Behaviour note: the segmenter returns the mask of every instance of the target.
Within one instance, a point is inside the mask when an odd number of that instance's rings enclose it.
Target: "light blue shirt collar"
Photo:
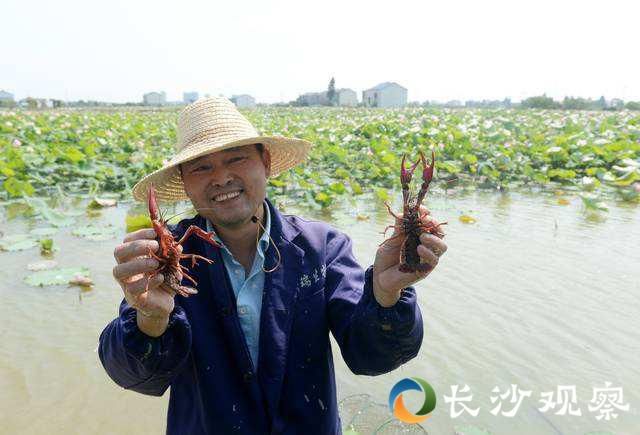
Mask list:
[[[265,200],[263,204],[265,212],[265,230],[258,242],[251,269],[247,275],[242,265],[236,260],[217,234],[214,239],[222,246],[221,256],[225,267],[234,293],[236,297],[236,302],[238,317],[254,367],[258,365],[261,307],[264,288],[265,274],[264,268],[265,254],[269,244],[269,237],[271,220],[269,207]],[[207,220],[207,231],[213,231],[213,225]]]
[[[271,222],[270,211],[266,201],[266,199],[263,203],[265,218],[264,231],[258,242],[257,253],[263,260],[265,256],[264,254],[268,248],[269,242],[270,228]],[[219,237],[216,232],[214,239],[217,242],[221,245],[223,250],[233,258],[233,256],[224,243]],[[207,229],[208,232],[214,231],[214,228],[209,219],[206,219]]]

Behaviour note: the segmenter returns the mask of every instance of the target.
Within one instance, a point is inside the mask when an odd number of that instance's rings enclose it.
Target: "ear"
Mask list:
[[[263,150],[262,155],[262,159],[263,163],[265,166],[266,178],[269,178],[271,173],[271,156],[269,150],[265,147]]]
[[[184,183],[183,170],[183,165],[181,164],[179,165],[178,166],[178,172],[183,183],[183,188],[185,192],[191,201],[191,196],[186,184]]]

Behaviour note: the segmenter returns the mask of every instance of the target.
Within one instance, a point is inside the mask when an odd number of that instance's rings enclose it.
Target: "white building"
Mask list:
[[[13,103],[14,101],[14,95],[6,91],[2,90],[0,90],[0,103]]]
[[[613,108],[617,110],[620,110],[624,108],[624,101],[621,99],[617,98],[613,98],[609,103],[608,101],[607,107]]]
[[[183,95],[183,102],[187,104],[193,103],[194,102],[198,100],[199,96],[198,92],[184,92]]]
[[[339,106],[354,107],[358,105],[357,93],[354,90],[346,88],[343,88],[336,90],[336,97],[337,105]]]
[[[239,108],[254,108],[256,105],[255,100],[252,96],[245,94],[241,94],[243,95],[236,95],[232,96],[230,100]]]
[[[298,104],[305,106],[327,106],[331,105],[328,96],[328,91],[322,92],[311,92],[300,95],[297,100]],[[358,102],[356,92],[347,88],[336,89],[335,100],[338,106],[357,106]]]
[[[49,99],[37,98],[28,97],[23,99],[18,102],[18,106],[28,109],[46,109],[54,107],[53,100]]]
[[[370,89],[363,91],[363,102],[365,106],[372,107],[381,107],[385,108],[394,107],[401,107],[407,105],[407,89],[394,82],[384,82]]]
[[[163,90],[163,92],[150,92],[143,95],[143,104],[153,106],[164,105],[166,102],[166,94]]]

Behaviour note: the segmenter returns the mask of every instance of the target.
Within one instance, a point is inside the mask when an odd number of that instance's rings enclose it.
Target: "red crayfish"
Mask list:
[[[429,264],[420,262],[420,258],[417,252],[417,248],[421,243],[419,237],[422,232],[427,232],[441,238],[445,236],[439,227],[447,222],[436,224],[431,221],[424,221],[425,216],[429,215],[429,211],[421,211],[420,206],[426,194],[433,175],[435,164],[435,154],[432,150],[431,164],[427,165],[424,155],[420,150],[420,159],[408,169],[405,168],[406,154],[402,158],[400,178],[403,196],[403,213],[401,218],[392,212],[390,205],[385,202],[390,214],[401,222],[399,234],[384,241],[381,245],[399,237],[404,237],[401,248],[399,270],[403,272],[426,272],[432,268]],[[409,186],[415,169],[421,161],[423,167],[421,188],[417,195],[412,195]],[[387,229],[397,227],[394,225],[390,225]]]
[[[149,255],[157,260],[160,264],[159,268],[152,272],[149,277],[149,282],[157,273],[162,273],[164,277],[164,284],[183,297],[187,297],[198,292],[193,288],[181,286],[180,275],[181,274],[195,285],[197,285],[196,281],[186,273],[186,268],[179,263],[181,259],[191,259],[191,267],[194,267],[199,259],[211,264],[213,261],[199,255],[181,253],[178,248],[190,235],[196,235],[215,247],[221,247],[214,239],[215,232],[207,232],[198,227],[193,225],[188,228],[180,240],[176,241],[166,224],[160,215],[155,192],[151,183],[148,190],[148,205],[151,222],[156,233],[160,251],[156,254],[149,250]]]

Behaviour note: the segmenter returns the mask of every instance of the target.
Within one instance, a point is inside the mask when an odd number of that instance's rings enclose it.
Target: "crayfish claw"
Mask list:
[[[420,152],[422,162],[423,170],[423,182],[428,184],[432,180],[434,171],[435,153],[432,149],[432,158],[431,163],[427,166],[426,160],[422,152]]]
[[[401,181],[402,189],[405,190],[409,188],[409,183],[411,182],[412,176],[420,160],[419,160],[408,168],[405,167],[406,157],[406,153],[403,157],[401,165]]]
[[[406,155],[402,155],[402,165],[400,169],[400,181],[402,185],[402,190],[406,190],[409,189],[409,183],[411,183],[411,178],[413,178],[413,173],[415,172],[416,168],[420,162],[420,159],[412,165],[411,165],[408,170],[405,166]]]
[[[151,221],[158,221],[159,217],[159,210],[156,196],[154,188],[152,183],[150,183],[148,189],[148,208]]]
[[[410,182],[411,178],[411,177],[410,173],[409,175],[405,166],[406,158],[406,154],[403,154],[401,165],[401,183],[403,187]]]
[[[182,245],[185,240],[192,235],[195,235],[217,248],[221,247],[220,245],[214,238],[216,235],[214,231],[210,232],[207,232],[196,226],[192,224],[187,230],[184,234],[182,238],[176,244]]]

